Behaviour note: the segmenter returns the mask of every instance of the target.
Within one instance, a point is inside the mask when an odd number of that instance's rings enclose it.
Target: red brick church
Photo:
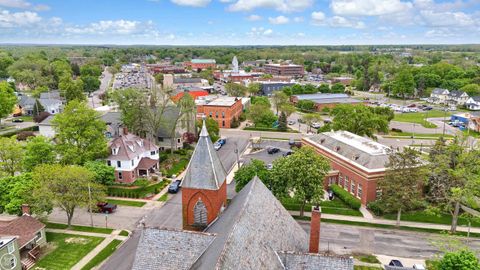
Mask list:
[[[202,230],[216,219],[226,206],[227,199],[226,178],[226,172],[214,148],[204,123],[201,131],[197,145],[194,151],[186,172],[182,185],[182,204],[183,228],[191,230]]]

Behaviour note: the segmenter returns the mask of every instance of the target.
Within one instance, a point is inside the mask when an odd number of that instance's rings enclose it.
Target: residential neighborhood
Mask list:
[[[0,45],[0,270],[89,270],[225,269],[334,270],[470,270],[480,269],[480,51],[477,15],[480,5],[474,1],[364,1],[360,0],[296,1],[149,1],[105,3],[9,0],[0,2],[0,30],[6,38]]]

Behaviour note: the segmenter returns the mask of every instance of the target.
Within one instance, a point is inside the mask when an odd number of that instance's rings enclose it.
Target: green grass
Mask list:
[[[70,269],[105,239],[100,237],[83,236],[68,234],[46,232],[48,244],[54,248],[39,260],[35,265],[33,269],[40,268],[51,270],[64,270]]]
[[[90,261],[83,267],[82,266],[81,270],[88,270],[93,268],[101,263],[114,253],[121,242],[123,241],[115,239],[111,242],[103,249]]]
[[[158,193],[160,191],[171,182],[163,178],[163,180],[158,183],[150,185],[145,187],[141,187],[131,188],[119,186],[108,186],[108,190],[107,192],[109,196],[121,197],[136,198],[143,198],[150,194]]]
[[[124,206],[139,207],[143,207],[146,203],[147,202],[133,201],[122,200],[114,199],[108,199],[107,202],[113,204],[121,205]]]
[[[357,254],[359,255],[354,255],[354,258],[362,262],[369,263],[380,263],[376,256],[369,254],[370,255],[364,254]]]
[[[402,221],[421,222],[425,223],[429,223],[449,225],[452,223],[452,215],[445,213],[443,213],[436,215],[426,213],[423,211],[416,211],[412,212],[402,213],[401,218]],[[468,220],[463,217],[458,217],[458,225],[463,226],[468,226]],[[396,220],[396,214],[387,214],[382,217],[391,220]],[[472,227],[480,227],[480,222],[472,219],[471,224]]]
[[[162,195],[158,200],[159,201],[167,201],[168,199],[168,193],[166,193]]]
[[[118,234],[121,236],[129,236],[129,232],[125,230],[123,230]]]
[[[320,204],[322,213],[329,214],[345,215],[352,216],[363,216],[360,211],[351,208],[338,198],[333,199],[335,200],[329,201],[322,201]],[[300,211],[301,204],[293,198],[284,198],[280,200],[284,206],[287,210],[296,211]],[[311,212],[312,204],[307,203],[305,206],[305,212]]]
[[[478,139],[479,137],[480,139],[480,133],[475,131],[469,130],[464,130],[462,131],[465,136],[471,136]]]
[[[423,112],[411,113],[396,113],[394,118],[393,121],[404,122],[414,123],[421,124],[423,127],[428,128],[434,128],[438,127],[436,125],[425,120],[427,118],[442,117],[447,116],[448,118],[451,114],[451,112],[446,112],[437,110],[432,110],[427,113]]]
[[[358,265],[354,265],[354,270],[382,270],[382,268],[380,267],[363,266]]]
[[[111,234],[113,230],[114,229],[106,228],[93,227],[85,226],[72,225],[69,229],[67,224],[55,223],[46,222],[46,228],[55,229],[68,229],[73,231],[90,232],[94,233]]]
[[[374,228],[399,230],[419,232],[425,233],[444,234],[449,233],[448,231],[437,229],[422,228],[405,226],[397,226],[385,224],[380,224],[364,222],[351,221],[341,220],[330,219],[322,218],[322,222],[337,224],[355,226],[366,227],[370,227]],[[310,221],[310,217],[305,216],[303,217],[293,215],[294,218],[298,220],[303,220]],[[467,236],[467,232],[458,232],[454,234],[457,236]],[[480,233],[470,233],[470,237],[480,238]]]
[[[290,128],[287,129],[287,131],[281,131],[276,128],[257,127],[245,127],[244,130],[253,131],[258,131],[275,132],[279,132],[296,133],[300,133],[296,130],[294,130]]]
[[[15,117],[15,119],[23,119],[25,123],[26,122],[33,122],[33,116],[18,116],[20,117]]]
[[[181,158],[179,162],[175,163],[168,171],[167,169],[167,175],[170,176],[174,175],[178,175],[185,169],[188,164],[189,160],[185,158]]]

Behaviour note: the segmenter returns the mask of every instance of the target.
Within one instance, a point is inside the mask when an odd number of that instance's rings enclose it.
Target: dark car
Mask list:
[[[294,145],[295,144],[295,140],[292,138],[290,139],[289,140],[289,145]]]
[[[279,152],[281,150],[278,148],[272,147],[274,148],[268,148],[267,151],[268,154],[274,154]]]
[[[389,264],[389,266],[403,267],[403,264],[398,260],[394,260],[396,259],[392,260],[391,260]]]
[[[176,193],[180,190],[181,186],[180,187],[181,181],[182,180],[177,180],[170,184],[170,185],[168,189],[168,192],[171,193]]]
[[[427,106],[428,107],[424,107],[424,109],[422,109],[428,111],[433,109],[433,107]]]
[[[295,142],[294,144],[290,146],[291,149],[296,148],[301,148],[302,147],[302,143],[300,142]]]
[[[15,118],[17,119],[13,119],[12,122],[19,123],[25,122],[24,121],[24,120],[20,118]]]
[[[284,158],[285,157],[293,154],[295,152],[291,151],[286,151],[288,152],[283,153]]]
[[[104,213],[112,214],[117,209],[117,205],[108,203],[106,202],[98,202],[97,205],[99,212]]]

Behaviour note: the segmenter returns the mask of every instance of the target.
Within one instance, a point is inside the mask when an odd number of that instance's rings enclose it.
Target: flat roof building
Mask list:
[[[302,65],[286,64],[267,64],[263,67],[265,67],[265,73],[273,75],[281,76],[302,77],[304,74],[304,68]]]
[[[217,121],[220,128],[231,128],[234,121],[239,119],[240,115],[243,111],[242,98],[234,97],[227,97],[223,96],[210,99],[207,97],[201,97],[196,100],[198,119],[204,115],[211,118],[215,119]]]

